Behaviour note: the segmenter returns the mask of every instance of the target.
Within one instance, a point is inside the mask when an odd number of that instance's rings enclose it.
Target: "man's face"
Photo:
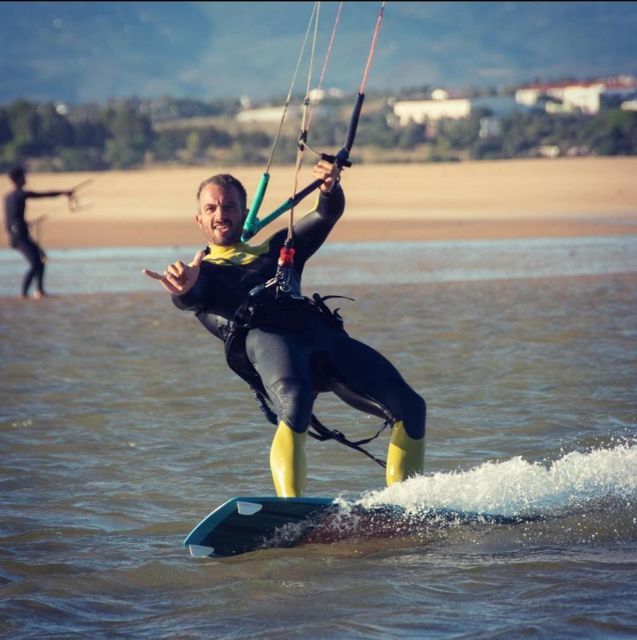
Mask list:
[[[199,200],[199,209],[195,216],[196,223],[201,228],[209,243],[221,246],[227,246],[238,243],[241,238],[244,220],[247,212],[242,208],[241,200],[236,189],[231,186],[221,186],[211,182],[202,189]]]

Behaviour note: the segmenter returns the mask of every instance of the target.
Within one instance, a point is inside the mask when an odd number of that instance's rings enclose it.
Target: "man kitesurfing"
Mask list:
[[[318,293],[309,298],[301,293],[301,278],[306,262],[321,247],[345,209],[345,198],[340,182],[342,167],[347,167],[363,102],[367,78],[382,16],[382,4],[344,147],[334,156],[323,154],[313,168],[314,182],[300,192],[294,187],[294,196],[261,222],[255,219],[269,178],[267,169],[248,211],[246,191],[240,181],[230,174],[216,174],[199,185],[195,220],[207,240],[207,249],[198,251],[191,263],[173,262],[161,274],[144,268],[144,274],[161,282],[178,308],[191,311],[212,334],[224,341],[227,364],[250,385],[270,421],[277,425],[270,454],[270,466],[277,497],[303,497],[307,476],[305,448],[308,433],[319,440],[334,439],[365,453],[386,467],[387,486],[422,472],[424,460],[426,405],[422,397],[415,392],[385,357],[369,346],[349,336],[337,311],[332,311]],[[342,434],[324,427],[312,412],[317,394],[331,392],[356,409],[381,418],[392,430],[385,465],[359,446],[372,439],[352,443]],[[289,229],[281,229],[259,245],[252,246],[246,241],[278,215],[290,210]],[[315,208],[294,223],[294,206],[318,187],[319,195]],[[309,126],[306,110],[298,145],[296,173],[298,177]],[[318,2],[307,29],[318,18]],[[286,110],[291,97],[293,82],[286,103]]]
[[[392,364],[378,352],[347,334],[338,315],[331,312],[318,296],[307,298],[301,295],[300,285],[304,264],[321,246],[344,211],[345,202],[338,166],[322,159],[313,168],[314,176],[322,181],[317,206],[294,225],[295,253],[287,295],[278,294],[276,285],[268,286],[277,276],[286,240],[286,228],[277,232],[261,244],[253,246],[240,240],[247,209],[245,189],[237,179],[227,174],[218,174],[204,181],[198,189],[198,208],[194,219],[208,241],[207,248],[198,252],[189,264],[180,261],[170,264],[162,274],[146,269],[144,274],[161,282],[178,308],[191,311],[212,334],[225,341],[228,363],[272,403],[277,417],[277,427],[271,449],[270,464],[277,496],[295,497],[304,495],[306,476],[305,447],[307,433],[312,423],[312,408],[317,394],[331,391],[353,407],[386,420],[392,428],[386,463],[386,481],[389,486],[421,472],[423,467],[426,404],[424,400],[411,388]]]
[[[29,263],[29,267],[22,281],[21,294],[23,298],[28,298],[30,287],[34,280],[36,287],[32,297],[39,300],[47,295],[44,286],[44,279],[46,260],[46,254],[40,245],[34,240],[29,231],[29,224],[25,218],[27,199],[56,197],[64,195],[68,197],[71,204],[75,189],[38,192],[24,189],[26,182],[26,170],[20,166],[16,166],[7,173],[13,185],[13,190],[6,194],[4,199],[5,219],[5,224],[10,246],[20,252]]]

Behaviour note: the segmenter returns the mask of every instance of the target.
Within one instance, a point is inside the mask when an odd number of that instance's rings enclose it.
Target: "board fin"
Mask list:
[[[190,544],[189,543],[188,548],[191,556],[197,558],[208,557],[214,555],[214,547],[198,545]]]
[[[255,502],[247,502],[238,500],[236,503],[238,513],[241,515],[250,516],[255,514],[262,510],[263,505]]]

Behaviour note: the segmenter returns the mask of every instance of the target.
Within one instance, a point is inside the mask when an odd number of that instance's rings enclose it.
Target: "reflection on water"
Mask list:
[[[37,302],[15,299],[6,274],[19,278],[23,265],[5,252],[0,257],[2,296],[0,300],[0,509],[0,617],[6,637],[273,638],[464,637],[470,628],[474,637],[603,637],[636,635],[637,553],[637,388],[637,271],[635,241],[620,239],[486,243],[438,243],[406,245],[398,256],[380,245],[326,247],[307,268],[306,290],[351,295],[357,302],[338,301],[349,332],[388,355],[429,404],[425,476],[385,490],[382,469],[363,456],[336,443],[308,442],[308,493],[403,506],[413,512],[442,507],[550,517],[518,525],[476,524],[425,525],[392,539],[348,539],[295,549],[267,551],[227,561],[193,560],[182,546],[183,537],[205,514],[232,495],[272,494],[267,460],[272,433],[243,382],[227,372],[221,348],[188,313],[177,311],[161,288],[141,275],[142,266],[159,267],[177,255],[187,259],[195,249],[51,252],[51,299]],[[317,415],[326,423],[356,438],[373,433],[378,421],[357,413],[328,395],[317,400]],[[386,433],[369,447],[381,458],[388,443]]]

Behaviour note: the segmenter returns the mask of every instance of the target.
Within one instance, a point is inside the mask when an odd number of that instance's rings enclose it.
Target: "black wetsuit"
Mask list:
[[[291,301],[282,305],[280,313],[276,313],[278,302],[274,301],[265,314],[266,320],[248,331],[245,340],[245,352],[278,416],[296,432],[305,432],[310,424],[313,404],[317,393],[332,391],[353,407],[393,422],[402,420],[411,438],[421,438],[424,434],[426,409],[424,400],[412,390],[392,364],[374,349],[350,337],[338,322],[330,321],[326,314],[316,313],[309,306]],[[195,286],[184,296],[173,296],[173,301],[178,308],[192,311],[210,332],[223,340],[227,335],[226,328],[253,289],[276,276],[278,255],[288,233],[284,228],[258,247],[250,247],[243,243],[225,249],[211,245]],[[330,195],[320,194],[317,208],[294,225],[294,266],[299,282],[306,262],[323,243],[344,209],[344,195],[339,185]]]
[[[23,279],[22,286],[22,295],[26,297],[31,284],[35,277],[37,291],[44,292],[44,274],[46,255],[42,248],[30,237],[28,225],[25,220],[26,198],[33,198],[59,196],[61,192],[33,192],[16,189],[5,196],[5,225],[9,239],[10,246],[23,254],[29,263],[29,268]]]

